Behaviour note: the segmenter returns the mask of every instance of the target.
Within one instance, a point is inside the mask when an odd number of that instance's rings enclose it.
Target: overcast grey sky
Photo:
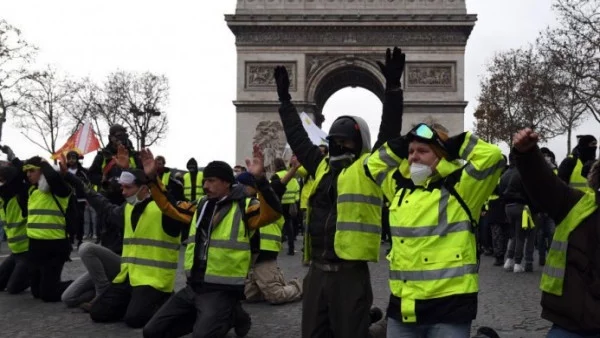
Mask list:
[[[127,0],[82,1],[78,0],[0,0],[0,16],[21,29],[25,39],[39,47],[38,65],[50,64],[75,77],[89,76],[98,81],[116,69],[162,73],[169,78],[171,89],[168,109],[170,128],[165,140],[153,148],[156,154],[165,154],[168,165],[183,168],[188,158],[194,156],[202,166],[211,160],[220,159],[233,164],[235,157],[235,115],[236,59],[234,39],[224,20],[224,14],[234,12],[236,0],[187,0],[183,1]],[[522,46],[534,41],[540,30],[555,22],[549,0],[467,0],[468,13],[478,14],[478,20],[467,46],[465,84],[465,100],[470,101],[465,113],[465,130],[473,127],[472,115],[479,86],[479,78],[484,73],[485,65],[497,51]],[[328,122],[343,114],[356,114],[368,120],[372,132],[378,128],[381,104],[373,94],[361,88],[346,88],[335,93],[326,103],[324,114]],[[24,138],[8,120],[2,141],[11,146],[19,157],[24,158],[44,152]],[[557,154],[559,160],[566,155],[566,140],[562,137],[551,141],[549,145]],[[591,121],[580,132],[598,130],[598,123]],[[324,130],[328,129],[329,123],[324,123]],[[60,146],[66,139],[59,139]],[[85,161],[88,165],[92,155]]]

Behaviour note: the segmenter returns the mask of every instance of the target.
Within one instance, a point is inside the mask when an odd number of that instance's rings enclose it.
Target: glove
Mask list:
[[[386,56],[385,65],[377,60],[377,63],[380,68],[381,72],[384,76],[386,80],[386,90],[396,90],[401,87],[400,82],[405,66],[405,62],[406,56],[399,47],[394,47],[393,52],[388,48],[386,51]]]
[[[274,77],[277,87],[277,91],[280,102],[289,101],[292,99],[289,93],[290,82],[288,72],[284,66],[277,66],[274,71]]]
[[[14,153],[10,147],[6,145],[2,145],[4,146],[0,146],[0,150],[7,155],[7,160],[10,161],[11,161],[16,157]]]

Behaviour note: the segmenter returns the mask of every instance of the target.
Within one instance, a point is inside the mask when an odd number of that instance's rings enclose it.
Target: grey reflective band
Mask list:
[[[377,225],[361,223],[353,222],[337,222],[336,227],[337,231],[355,231],[359,232],[368,233],[381,234],[381,226]]]
[[[24,220],[23,221],[15,223],[7,223],[5,224],[6,228],[10,229],[13,228],[17,228],[23,226],[24,226],[28,223],[26,222],[28,221]]]
[[[411,271],[406,271],[390,270],[390,280],[415,281],[428,281],[452,278],[463,276],[469,274],[477,274],[477,264],[469,264],[464,266],[433,270]]]
[[[53,229],[64,230],[65,228],[65,224],[61,224],[41,223],[28,223],[27,226],[27,228],[32,229]]]
[[[266,234],[260,233],[260,239],[263,240],[268,240],[281,241],[282,237],[283,236],[279,236],[271,234]]]
[[[400,164],[399,163],[391,157],[388,153],[384,145],[379,149],[378,153],[381,160],[382,161],[389,167],[396,167]]]
[[[125,238],[123,241],[123,245],[140,245],[147,246],[156,247],[173,250],[178,250],[181,245],[163,241],[155,240],[151,239],[137,238]]]
[[[569,183],[569,186],[572,187],[587,187],[588,185],[587,183],[581,182],[572,182],[574,183]]]
[[[568,242],[566,241],[559,241],[553,238],[550,248],[551,249],[558,251],[566,252],[568,247]]]
[[[62,212],[58,210],[38,209],[32,209],[28,211],[28,215],[40,215],[59,216],[63,216]]]
[[[397,237],[410,238],[433,236],[443,236],[449,233],[452,233],[464,231],[471,231],[471,225],[469,221],[463,221],[447,224],[445,226],[439,225],[428,226],[410,227],[404,227],[392,226],[390,230],[392,235]]]
[[[139,258],[133,257],[122,257],[121,259],[121,263],[133,264],[138,265],[153,267],[168,269],[177,269],[178,265],[176,261],[175,263],[169,262],[159,261],[148,259]]]
[[[28,239],[27,235],[26,235],[15,236],[17,237],[8,238],[7,241],[9,243],[14,243],[24,241]]]
[[[499,170],[505,167],[505,164],[503,159],[501,159],[494,165],[493,166],[483,170],[478,170],[470,163],[465,167],[465,171],[472,177],[478,180],[483,180],[492,175],[497,171],[495,170]]]
[[[379,207],[383,206],[383,200],[375,196],[371,196],[359,194],[344,194],[338,195],[337,202],[340,203],[360,203],[371,204]]]
[[[217,248],[221,248],[235,250],[241,250],[245,251],[250,249],[250,244],[248,243],[234,241],[228,240],[219,240],[211,239],[210,242],[210,247]]]
[[[563,268],[553,267],[547,265],[544,267],[543,274],[553,278],[557,278],[561,279],[564,277],[565,271]]]
[[[383,184],[383,183],[387,176],[388,172],[384,171],[377,174],[377,176],[375,178],[376,183],[379,185]]]
[[[189,236],[185,241],[185,243],[190,244],[195,244],[195,235],[191,235],[193,236]]]
[[[235,285],[245,285],[245,277],[237,277],[221,276],[205,275],[204,281],[208,283],[216,284]]]
[[[233,242],[237,242],[237,239],[240,226],[242,222],[243,212],[244,214],[245,210],[240,210],[238,206],[240,204],[234,202],[233,205],[234,211],[232,229],[230,237],[230,241]],[[243,201],[246,202],[246,200]],[[243,204],[246,205],[246,203]]]
[[[472,134],[471,134],[469,138],[469,141],[463,152],[463,155],[460,157],[463,159],[467,159],[470,155],[474,149],[479,139],[479,138]]]

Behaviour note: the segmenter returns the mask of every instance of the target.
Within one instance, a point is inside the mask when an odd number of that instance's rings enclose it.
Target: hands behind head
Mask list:
[[[516,133],[513,137],[513,146],[517,151],[522,152],[526,152],[530,150],[537,145],[539,139],[539,135],[529,128],[525,128]]]
[[[264,159],[264,155],[259,145],[255,144],[253,147],[253,160],[247,159],[245,160],[246,166],[248,170],[256,179],[260,179],[265,177]]]
[[[382,73],[386,79],[386,90],[400,89],[400,80],[404,71],[405,65],[406,56],[399,47],[394,47],[393,52],[388,48],[386,51],[386,57],[385,64],[378,61],[376,62],[379,66]]]
[[[145,174],[151,179],[149,180],[154,180],[156,176],[157,170],[155,159],[153,154],[149,148],[144,148],[146,149],[142,149],[139,155],[144,169]]]

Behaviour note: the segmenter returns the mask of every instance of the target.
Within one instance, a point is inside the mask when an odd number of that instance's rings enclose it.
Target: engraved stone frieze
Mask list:
[[[407,63],[405,78],[405,87],[407,90],[416,89],[438,89],[448,91],[452,91],[456,90],[456,80],[455,63]]]
[[[277,87],[273,75],[275,67],[281,65],[285,66],[288,72],[290,80],[290,91],[296,91],[296,77],[297,71],[295,62],[246,62],[245,67],[245,88],[249,90],[268,90],[270,91]]]
[[[265,168],[267,172],[271,173],[275,171],[273,165],[274,159],[281,157],[285,151],[286,139],[283,127],[280,121],[275,121],[270,120],[259,122],[256,128],[254,137],[253,138],[253,144],[259,145],[263,152],[265,163]]]

